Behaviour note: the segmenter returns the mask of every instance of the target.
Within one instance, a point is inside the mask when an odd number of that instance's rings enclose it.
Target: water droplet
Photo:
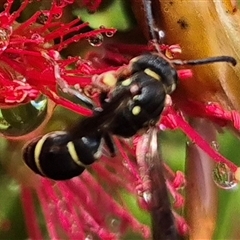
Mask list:
[[[9,5],[8,3],[4,3],[3,6],[4,9],[7,9]]]
[[[110,217],[108,221],[108,226],[112,233],[113,232],[118,233],[121,227],[121,222],[122,224],[121,220],[115,217]]]
[[[97,47],[102,45],[103,41],[103,35],[101,34],[97,34],[97,35],[89,37],[88,40],[89,44],[92,46]]]
[[[63,11],[62,7],[60,7],[55,4],[53,8],[52,7],[51,12],[53,16],[55,19],[59,19],[62,15]]]
[[[190,146],[195,145],[195,142],[192,140],[187,140],[186,143],[187,146]]]
[[[104,34],[108,37],[113,37],[114,36],[114,32],[110,31],[109,31]]]
[[[114,35],[114,31],[107,31],[106,29],[105,35],[108,37],[112,37]],[[107,28],[103,25],[102,25],[98,28],[101,29],[105,29]]]
[[[161,30],[159,30],[158,33],[160,39],[161,39],[165,37],[165,32]]]
[[[219,151],[219,145],[217,141],[212,141],[211,144],[212,148],[213,148],[217,151]]]
[[[207,105],[211,106],[213,103],[214,102],[209,101],[208,100]]]
[[[33,33],[31,36],[31,39],[35,41],[44,43],[44,38],[37,33]]]
[[[222,189],[229,190],[234,188],[237,186],[237,182],[234,176],[234,174],[229,168],[226,164],[222,163],[217,163],[212,173],[213,180],[218,187]]]
[[[150,204],[152,200],[152,195],[150,191],[145,191],[143,193],[142,191],[142,195],[144,200],[147,204]]]
[[[162,131],[166,131],[167,129],[166,125],[165,125],[161,123],[159,125],[159,129]]]
[[[36,100],[30,102],[26,104],[15,107],[4,109],[0,109],[0,132],[4,135],[8,137],[18,137],[26,134],[36,129],[43,122],[45,118],[47,113],[47,109],[48,105],[47,100],[43,95]]]
[[[60,19],[62,15],[62,13],[57,13],[52,16],[56,19]]]
[[[87,234],[84,240],[93,240],[94,239],[92,235],[91,234]]]
[[[7,47],[8,46],[11,33],[12,32],[11,29],[0,28],[0,53],[4,51]]]

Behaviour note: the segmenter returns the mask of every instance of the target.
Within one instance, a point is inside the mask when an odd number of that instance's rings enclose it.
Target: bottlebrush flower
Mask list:
[[[72,1],[59,3],[58,1],[53,1],[50,10],[38,11],[26,21],[22,23],[16,22],[22,11],[30,4],[29,1],[23,1],[20,8],[16,11],[12,13],[10,12],[14,1],[8,1],[5,5],[5,10],[0,14],[1,30],[1,53],[0,57],[1,65],[2,86],[2,106],[5,102],[6,108],[10,103],[12,104],[25,103],[42,93],[46,95],[51,99],[57,103],[73,109],[86,116],[91,113],[86,109],[76,108],[71,102],[58,96],[57,89],[59,84],[56,80],[54,67],[49,59],[54,58],[61,68],[61,75],[66,80],[65,84],[73,85],[77,82],[82,83],[81,87],[86,85],[90,82],[90,78],[86,76],[86,72],[84,72],[84,61],[79,58],[71,58],[63,60],[59,56],[59,52],[70,44],[83,39],[92,41],[105,33],[114,33],[115,29],[100,29],[78,34],[76,33],[87,27],[88,23],[82,23],[77,19],[65,24],[55,21],[60,17],[65,6],[74,2]],[[22,87],[22,100],[18,95],[15,100],[13,97],[19,89],[15,89],[20,78],[22,86],[27,85],[28,92]],[[68,65],[72,64],[77,62],[78,68],[77,70],[72,69],[67,70]],[[67,34],[74,34],[71,38],[64,39]],[[85,75],[83,81],[79,81],[83,72]],[[44,25],[37,23],[44,18]],[[53,44],[57,39],[61,39],[58,44]],[[30,85],[34,91],[30,91]],[[36,92],[38,89],[39,93]]]
[[[87,32],[87,23],[82,23],[78,20],[74,20],[68,23],[63,23],[58,21],[65,6],[74,1],[54,1],[50,10],[37,11],[32,17],[22,23],[16,22],[20,14],[30,3],[25,0],[16,12],[11,13],[13,1],[8,1],[5,9],[0,15],[0,19],[2,31],[0,37],[1,41],[0,94],[1,106],[9,108],[16,105],[26,103],[36,98],[41,94],[45,95],[56,103],[85,116],[90,116],[92,111],[61,96],[56,88],[76,96],[79,89],[98,104],[99,91],[93,83],[94,75],[104,74],[108,71],[116,71],[128,63],[130,59],[147,51],[155,51],[153,44],[146,45],[106,44],[104,57],[100,52],[89,52],[85,59],[77,57],[61,59],[61,51],[71,43],[82,40],[88,40],[93,44],[101,40],[101,34],[112,34],[116,30],[103,28]],[[119,150],[119,155],[114,159],[104,156],[99,163],[94,164],[91,171],[85,171],[81,176],[65,182],[55,182],[27,173],[30,178],[31,189],[24,184],[21,185],[21,197],[29,239],[42,239],[46,237],[40,227],[34,199],[36,193],[41,209],[41,214],[44,218],[48,237],[55,239],[65,238],[74,239],[90,239],[96,237],[102,239],[119,239],[130,230],[146,238],[151,237],[150,228],[135,217],[128,208],[126,200],[123,193],[127,192],[131,196],[137,193],[139,204],[143,209],[149,211],[148,193],[151,188],[151,180],[147,176],[143,157],[149,152],[144,142],[144,136],[137,136],[132,140],[120,140],[115,138],[116,145]],[[212,147],[208,140],[203,138],[187,121],[190,117],[200,117],[222,127],[231,124],[237,129],[239,128],[239,112],[227,109],[216,103],[182,98],[180,89],[172,98],[172,105],[167,107],[158,126],[159,130],[176,129],[182,130],[194,144],[198,146],[215,161],[223,164],[231,171],[235,173],[233,181],[238,179],[238,167],[225,158]],[[182,207],[184,203],[184,199],[178,191],[184,186],[185,178],[181,172],[174,173],[165,163],[164,168],[167,186],[173,200],[175,209]],[[159,47],[170,59],[181,50],[178,45],[163,45]],[[179,69],[178,74],[181,80],[180,85],[188,78],[194,78],[189,80],[195,88],[194,77],[191,70]],[[187,233],[187,223],[178,215],[177,210],[173,213],[180,233]],[[43,24],[38,23],[38,19],[45,19]],[[102,1],[96,1],[95,10]],[[91,2],[84,1],[85,5]],[[121,190],[116,190],[117,185]]]
[[[92,111],[61,96],[59,92],[70,94],[77,96],[81,89],[91,97],[94,97],[95,88],[91,86],[91,78],[93,74],[116,69],[108,64],[105,68],[95,68],[91,62],[78,57],[61,58],[60,52],[71,43],[86,39],[91,44],[96,44],[96,40],[102,39],[101,34],[113,35],[116,30],[103,28],[86,32],[88,23],[82,23],[77,19],[65,24],[58,21],[65,6],[74,1],[53,1],[50,10],[37,11],[28,19],[21,23],[17,22],[21,13],[34,2],[26,0],[22,2],[21,7],[12,13],[13,1],[7,1],[4,11],[0,13],[1,33],[1,52],[0,57],[1,65],[0,69],[1,83],[1,107],[11,110],[19,105],[23,106],[43,94],[58,104],[78,113],[87,116],[91,115]],[[119,204],[125,201],[119,191],[114,190],[117,185],[128,193],[134,193],[134,189],[131,185],[132,179],[131,173],[122,167],[122,161],[119,157],[115,163],[106,159],[106,166],[103,158],[102,163],[93,167],[101,176],[98,183],[95,176],[86,171],[80,178],[76,178],[70,181],[62,182],[57,184],[46,179],[41,179],[34,175],[29,182],[32,188],[27,187],[28,184],[21,184],[21,197],[28,235],[32,239],[45,239],[45,234],[54,239],[66,238],[75,239],[91,238],[97,236],[102,239],[117,239],[130,230],[136,232],[146,238],[150,237],[150,231],[148,226],[139,222],[126,208]],[[38,201],[41,207],[41,216],[45,218],[46,233],[41,230],[33,194],[37,194]],[[19,175],[16,169],[11,173],[15,176]],[[114,183],[108,187],[101,187],[101,181],[103,185]],[[33,116],[28,112],[29,122]],[[10,160],[6,168],[11,169]],[[24,171],[24,175],[31,176]],[[124,175],[126,178],[119,177]]]
[[[223,234],[223,229],[227,221],[219,223],[218,228],[216,225],[217,213],[221,211],[221,204],[217,210],[217,202],[218,198],[214,186],[209,178],[215,165],[212,163],[212,159],[221,163],[215,168],[225,176],[221,178],[222,188],[229,189],[228,184],[232,187],[236,186],[236,178],[239,179],[237,167],[219,156],[218,138],[219,132],[235,128],[234,131],[238,136],[239,108],[239,64],[237,64],[234,68],[224,64],[218,64],[204,67],[192,68],[193,76],[192,81],[181,81],[176,91],[172,96],[174,111],[171,107],[168,115],[173,120],[172,124],[176,126],[176,130],[185,128],[184,133],[189,130],[188,135],[192,141],[187,142],[187,149],[186,153],[187,157],[186,172],[187,187],[186,191],[187,221],[190,226],[190,238],[195,239],[228,238],[240,238],[236,226],[225,231],[225,235],[215,235],[213,238],[213,231]],[[226,55],[234,56],[239,63],[238,53],[239,20],[240,14],[235,1],[199,1],[169,2],[165,4],[159,4],[159,0],[151,0],[154,22],[154,27],[165,32],[164,41],[170,44],[178,42],[182,49],[181,59],[197,59],[209,56]],[[145,32],[145,36],[149,36],[149,23],[139,2],[133,0],[132,3],[135,14],[140,26]],[[224,208],[225,213],[220,218],[228,216],[229,221],[235,218],[234,214],[235,210],[229,214],[229,210]],[[193,126],[201,137],[201,139],[191,132]],[[229,167],[222,167],[221,161],[227,163]],[[206,150],[209,146],[213,146],[214,154],[211,149]],[[160,127],[166,130],[166,126],[163,123]],[[198,146],[202,147],[203,151],[199,150]],[[229,148],[224,145],[221,149]],[[173,117],[177,112],[177,118]],[[166,120],[164,115],[162,122]],[[179,122],[180,118],[185,121]],[[192,127],[189,128],[188,122]]]

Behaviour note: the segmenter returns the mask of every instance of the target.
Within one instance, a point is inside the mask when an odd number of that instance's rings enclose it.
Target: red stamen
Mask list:
[[[186,79],[194,77],[193,76],[192,70],[190,69],[180,69],[182,70],[177,70],[177,72],[179,79],[183,80]]]
[[[29,2],[29,0],[24,0],[21,4],[20,8],[17,9],[19,10],[17,10],[10,15],[8,24],[11,25],[12,25],[14,21],[18,18],[23,10],[28,6]]]
[[[214,161],[224,163],[234,172],[236,171],[238,167],[234,164],[224,157],[209,145],[182,117],[171,107],[170,106],[167,110],[168,115],[167,113],[166,119],[168,122],[167,126],[171,126],[173,128],[180,128],[185,134],[211,157]]]
[[[24,214],[25,220],[29,238],[34,239],[43,239],[43,237],[38,223],[37,220],[36,210],[34,208],[34,203],[32,195],[31,190],[26,188],[22,186],[21,191],[21,197]]]

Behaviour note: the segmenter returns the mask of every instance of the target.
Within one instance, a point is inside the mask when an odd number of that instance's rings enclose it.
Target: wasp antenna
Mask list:
[[[215,57],[212,57],[203,59],[191,60],[172,60],[171,63],[173,63],[175,65],[197,65],[210,64],[218,62],[228,62],[232,64],[234,67],[237,63],[237,62],[235,58],[228,56],[219,56]]]

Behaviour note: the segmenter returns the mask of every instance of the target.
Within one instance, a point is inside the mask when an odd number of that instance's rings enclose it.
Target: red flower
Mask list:
[[[18,104],[21,99],[21,103],[25,103],[38,96],[36,88],[40,92],[46,95],[54,101],[81,114],[86,115],[92,114],[89,110],[85,109],[80,106],[76,106],[67,100],[59,96],[56,89],[59,84],[60,89],[65,83],[64,87],[78,83],[82,88],[90,83],[90,79],[86,74],[91,72],[92,68],[80,58],[71,58],[64,60],[60,58],[59,52],[70,44],[83,39],[93,39],[98,37],[103,33],[114,33],[115,29],[100,29],[78,34],[75,33],[87,27],[88,23],[82,23],[77,19],[69,23],[63,24],[60,22],[53,22],[60,17],[65,6],[74,1],[54,1],[50,10],[38,11],[31,17],[27,21],[20,24],[15,21],[22,11],[28,6],[29,2],[27,0],[22,3],[20,8],[12,14],[10,12],[13,1],[9,1],[6,5],[5,11],[0,14],[1,30],[0,34],[1,52],[0,59],[2,67],[0,69],[1,76],[4,80],[1,85],[2,93],[1,97],[2,101],[1,105]],[[19,92],[20,88],[16,89],[16,84],[14,80],[22,81],[21,85],[26,85],[28,91],[24,91],[23,97],[20,97],[20,93],[10,92],[14,90]],[[71,64],[75,64],[77,68],[70,70],[65,69]],[[59,66],[59,70],[56,70],[51,59],[54,59]],[[46,17],[44,25],[38,24],[38,21]],[[75,35],[65,40],[65,36],[74,33]],[[54,44],[55,39],[60,39],[59,44]],[[56,79],[57,71],[60,79]],[[85,64],[89,68],[87,73]],[[33,91],[29,91],[32,86]],[[17,95],[15,100],[13,96]],[[9,85],[8,89],[5,85]],[[22,87],[22,91],[25,89]]]
[[[42,94],[59,104],[73,111],[85,116],[90,116],[92,111],[63,97],[62,92],[75,97],[84,96],[99,104],[99,94],[104,86],[101,77],[107,73],[114,73],[127,67],[130,59],[147,51],[155,51],[155,44],[145,45],[107,44],[104,47],[104,54],[90,51],[84,59],[77,57],[61,58],[61,51],[72,43],[82,40],[86,40],[95,45],[103,34],[114,34],[116,29],[102,29],[88,31],[88,24],[77,19],[67,23],[63,23],[57,20],[61,17],[64,7],[74,1],[53,1],[50,10],[38,11],[23,23],[16,22],[22,11],[30,4],[28,0],[24,0],[17,12],[10,13],[14,1],[8,1],[5,9],[0,15],[0,101],[1,107],[8,108],[34,100]],[[43,239],[44,236],[40,229],[33,199],[33,192],[37,193],[38,198],[46,224],[49,237],[55,239],[64,238],[77,239],[92,238],[96,236],[101,239],[118,239],[130,229],[146,238],[151,237],[149,227],[141,223],[127,210],[127,206],[121,207],[122,195],[116,189],[116,185],[132,195],[137,193],[139,204],[143,209],[150,211],[151,181],[147,174],[145,157],[149,150],[145,141],[148,136],[134,136],[133,141],[114,139],[120,155],[113,160],[103,156],[100,163],[92,164],[93,173],[85,171],[81,176],[65,182],[54,182],[34,176],[33,180],[39,184],[32,189],[22,186],[22,200],[28,233],[31,239]],[[237,166],[223,156],[187,122],[186,117],[201,117],[222,126],[229,124],[239,130],[239,113],[223,109],[220,105],[213,103],[198,102],[188,99],[184,101],[179,100],[178,95],[172,95],[172,102],[167,106],[157,127],[161,130],[174,129],[179,129],[217,163],[224,164],[228,170],[234,173],[233,183],[239,179],[239,170]],[[178,215],[177,210],[184,205],[184,199],[180,192],[186,181],[183,174],[179,172],[175,173],[165,164],[166,185],[173,200],[173,214],[176,220],[179,232],[186,233],[188,228],[183,218]],[[167,57],[171,59],[181,52],[179,45],[163,45],[159,48]],[[190,69],[179,69],[178,74],[181,81],[194,77]],[[91,11],[95,11],[100,5],[102,1],[82,1]],[[39,24],[39,20],[44,20],[44,24]],[[95,81],[98,80],[98,88]]]
[[[91,110],[74,103],[62,97],[57,88],[64,93],[77,96],[83,91],[92,97],[99,95],[91,85],[92,75],[117,68],[107,64],[105,68],[96,68],[89,60],[85,60],[78,57],[71,57],[61,60],[60,51],[72,43],[84,39],[91,42],[103,34],[113,34],[116,29],[100,29],[87,32],[87,23],[81,23],[78,19],[65,24],[56,21],[61,15],[64,7],[72,2],[62,1],[53,1],[52,5],[50,10],[38,11],[26,21],[20,24],[16,22],[20,14],[31,2],[26,0],[16,12],[10,14],[13,1],[8,1],[5,9],[0,15],[0,20],[3,31],[0,59],[1,64],[0,71],[0,94],[1,106],[9,109],[19,104],[24,104],[36,99],[41,94],[47,96],[56,103],[87,117],[92,114]],[[113,191],[120,200],[120,193],[114,189],[116,185],[121,186],[126,191],[134,194],[134,186],[129,184],[133,179],[129,171],[123,168],[121,159],[114,163],[106,158],[92,168],[101,174],[102,184],[113,183],[108,189],[103,188],[99,182],[87,171],[78,178],[64,182],[54,183],[46,179],[41,179],[34,176],[33,182],[38,184],[32,189],[22,186],[22,200],[28,234],[31,239],[40,239],[44,238],[39,225],[32,194],[36,191],[45,220],[48,233],[51,238],[58,239],[64,237],[72,239],[81,239],[97,235],[102,239],[116,239],[130,230],[137,232],[147,238],[151,235],[149,227],[141,223],[127,210],[119,204],[122,201],[113,199]],[[39,24],[38,21],[44,19],[44,24]],[[124,179],[119,176],[125,175]],[[71,35],[67,39],[66,35]],[[55,39],[58,43],[54,44]],[[111,167],[110,171],[106,170]]]

